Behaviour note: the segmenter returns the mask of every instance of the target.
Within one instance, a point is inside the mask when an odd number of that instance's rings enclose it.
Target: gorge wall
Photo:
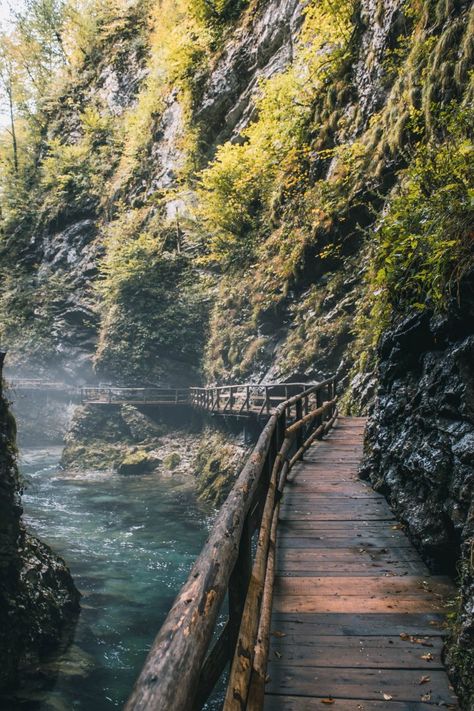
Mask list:
[[[453,298],[446,313],[441,316],[426,312],[404,319],[393,330],[385,332],[379,346],[378,385],[375,403],[370,416],[366,440],[366,456],[362,473],[370,479],[376,489],[384,493],[432,569],[459,579],[459,598],[454,602],[451,637],[447,658],[454,678],[458,680],[467,709],[472,707],[474,654],[474,394],[474,282],[472,274],[461,285],[459,298]]]

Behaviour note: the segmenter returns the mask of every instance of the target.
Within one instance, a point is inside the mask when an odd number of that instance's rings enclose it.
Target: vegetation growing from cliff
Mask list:
[[[473,165],[474,147],[472,131],[474,115],[472,106],[460,107],[454,106],[442,112],[437,122],[435,136],[428,141],[420,140],[413,149],[408,167],[401,172],[399,182],[389,198],[384,214],[372,234],[372,256],[368,279],[367,295],[372,307],[359,322],[363,331],[371,329],[372,343],[376,343],[380,335],[393,319],[405,315],[410,309],[423,310],[427,308],[442,310],[466,273],[472,268],[474,261],[473,239],[474,219],[474,176]]]
[[[46,35],[39,44],[52,48],[60,75],[45,98],[16,99],[18,172],[7,133],[3,138],[2,212],[5,278],[30,295],[23,307],[16,287],[3,289],[4,336],[25,346],[38,332],[38,352],[57,349],[51,342],[61,291],[54,302],[29,247],[33,234],[42,241],[71,221],[72,213],[93,215],[98,231],[96,263],[102,276],[95,292],[95,316],[101,320],[95,364],[101,374],[138,382],[150,358],[161,365],[151,374],[157,380],[168,370],[171,357],[197,374],[203,357],[208,378],[242,378],[262,372],[272,363],[276,341],[280,343],[277,361],[281,375],[310,368],[317,350],[325,354],[324,369],[336,363],[350,335],[355,290],[360,290],[363,270],[371,303],[358,327],[361,340],[365,329],[376,334],[396,310],[431,302],[441,305],[448,281],[468,265],[471,180],[467,127],[471,86],[468,69],[472,48],[469,10],[461,3],[450,9],[431,2],[402,5],[403,22],[396,23],[378,60],[362,54],[358,8],[350,1],[308,3],[288,67],[258,83],[252,116],[236,138],[209,150],[209,128],[197,119],[208,80],[232,43],[236,22],[248,28],[259,10],[255,4],[180,0],[126,4],[96,0],[84,4],[80,20],[74,20],[70,2],[56,4],[52,27],[58,28],[62,43]],[[379,72],[378,105],[364,110],[360,73],[369,79]],[[17,32],[8,56],[18,78],[25,70],[17,56],[25,39]],[[109,81],[122,83],[128,100],[121,104],[103,89]],[[354,258],[365,241],[365,260],[357,286],[352,278]],[[334,321],[322,320],[329,296],[348,305],[334,312]],[[463,121],[442,124],[448,99]],[[464,236],[451,234],[449,224],[464,219]],[[31,313],[41,316],[25,330],[17,325],[31,321]],[[129,61],[136,76],[124,79]],[[66,270],[62,280],[65,295],[70,280]],[[213,301],[206,347],[207,315]],[[21,318],[8,326],[13,310]],[[383,12],[374,22],[386,22]]]

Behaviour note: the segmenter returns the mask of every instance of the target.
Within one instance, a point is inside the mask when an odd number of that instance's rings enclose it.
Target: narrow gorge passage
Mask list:
[[[392,708],[396,711],[423,711],[438,707],[459,708],[441,659],[447,599],[455,593],[449,578],[431,575],[382,496],[357,477],[361,458],[365,418],[342,417],[328,437],[311,448],[302,463],[297,465],[285,492],[280,515],[271,641],[265,709],[269,711],[310,711],[328,706],[336,711],[371,711]]]

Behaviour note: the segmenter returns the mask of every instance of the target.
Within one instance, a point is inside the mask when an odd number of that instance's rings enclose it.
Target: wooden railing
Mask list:
[[[25,379],[16,378],[14,379],[8,379],[6,382],[7,387],[14,390],[54,391],[58,392],[77,393],[79,388],[60,382],[50,381],[46,381],[39,379]]]
[[[275,547],[280,501],[288,474],[314,440],[322,437],[332,426],[337,416],[334,376],[280,403],[271,414],[252,452],[217,517],[211,533],[156,638],[126,707],[126,711],[191,711],[202,708],[229,663],[231,667],[224,705],[225,711],[257,710],[262,708],[269,641],[269,628],[272,603]],[[223,603],[227,598],[228,606],[225,625],[219,635],[217,629],[223,613]]]
[[[81,400],[83,403],[96,404],[145,404],[168,405],[185,405],[189,404],[189,390],[182,388],[163,388],[153,387],[131,388],[125,388],[109,386],[89,386],[81,389]]]
[[[259,416],[268,415],[279,405],[288,400],[293,396],[308,389],[313,384],[303,383],[263,383],[259,384],[249,383],[249,384],[217,386],[204,388],[196,387],[190,388],[190,402],[193,406],[211,413],[239,416],[255,415]]]

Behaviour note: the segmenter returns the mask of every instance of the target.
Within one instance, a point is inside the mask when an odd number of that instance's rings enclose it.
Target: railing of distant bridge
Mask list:
[[[51,391],[66,392],[78,391],[74,386],[69,385],[62,382],[48,381],[39,379],[16,378],[6,380],[6,385],[13,390]]]
[[[86,404],[129,404],[184,405],[189,404],[189,390],[182,388],[163,388],[153,387],[127,388],[108,386],[89,386],[81,389],[81,401]]]
[[[252,415],[263,416],[269,415],[277,406],[309,388],[313,384],[303,383],[270,383],[257,384],[251,383],[236,385],[215,386],[206,388],[194,387],[190,388],[190,402],[193,406],[211,413],[238,416]],[[309,402],[308,397],[303,399],[303,411],[308,412]]]
[[[293,467],[313,441],[328,432],[337,418],[335,387],[337,381],[332,377],[280,402],[271,414],[252,452],[217,517],[211,533],[156,638],[126,707],[126,711],[151,711],[159,708],[165,711],[190,711],[202,708],[230,661],[231,666],[224,705],[225,711],[257,710],[262,708],[267,664],[274,575],[274,561],[279,507],[286,480]],[[228,602],[227,622],[219,635],[218,628],[219,614],[226,598]],[[212,409],[212,395],[207,394],[207,408]],[[252,543],[255,534],[258,538],[256,547]],[[235,389],[229,398],[237,397]]]

